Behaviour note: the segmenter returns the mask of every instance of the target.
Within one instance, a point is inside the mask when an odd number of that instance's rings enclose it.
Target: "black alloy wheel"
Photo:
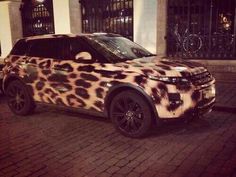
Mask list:
[[[150,107],[143,96],[135,91],[129,90],[130,91],[126,91],[119,93],[121,94],[116,95],[111,104],[110,111],[110,115],[111,119],[115,126],[123,135],[135,138],[142,137],[146,135],[151,126],[152,119],[151,118],[151,111]]]
[[[33,112],[35,105],[26,87],[27,86],[20,81],[16,80],[14,81],[12,81],[8,86],[6,90],[8,105],[12,112],[18,115],[23,115],[21,116],[27,115]]]

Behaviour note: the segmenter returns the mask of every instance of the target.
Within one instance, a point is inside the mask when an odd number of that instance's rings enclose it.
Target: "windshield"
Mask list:
[[[108,60],[112,60],[114,62],[118,62],[122,61],[135,59],[145,57],[152,56],[154,55],[142,47],[126,38],[119,36],[118,36],[98,35],[100,36],[88,36],[87,38],[92,45],[95,49],[103,54]]]

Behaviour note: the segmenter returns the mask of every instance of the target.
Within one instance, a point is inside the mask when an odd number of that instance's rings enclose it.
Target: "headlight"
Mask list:
[[[175,77],[159,76],[148,76],[150,79],[160,81],[171,84],[188,84],[190,83],[188,79],[183,77]]]

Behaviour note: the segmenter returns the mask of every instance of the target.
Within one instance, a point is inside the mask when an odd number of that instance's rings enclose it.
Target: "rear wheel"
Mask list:
[[[14,80],[16,81],[12,81],[8,86],[6,90],[7,99],[8,105],[12,112],[18,115],[22,115],[23,116],[32,113],[35,107],[35,103],[34,103],[32,98],[27,89],[25,84],[18,80]]]
[[[113,100],[112,101],[110,108],[110,117],[113,123],[117,130],[123,134],[123,135],[135,138],[142,137],[146,135],[151,126],[152,121],[152,117],[151,109],[144,97],[135,91],[130,90],[128,91],[124,91],[115,96]]]

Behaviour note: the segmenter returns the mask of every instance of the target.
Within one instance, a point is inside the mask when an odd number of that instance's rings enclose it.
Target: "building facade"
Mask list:
[[[236,8],[235,0],[176,0],[169,0],[167,13],[168,19],[167,32],[167,56],[181,56],[184,58],[195,58],[218,59],[232,59],[236,58],[235,38],[236,34],[236,20],[235,16]]]
[[[196,59],[211,60],[215,59],[223,61],[234,61],[236,58],[236,7],[235,0],[144,0],[16,0],[12,1],[0,1],[0,22],[1,26],[0,31],[1,57],[5,57],[9,52],[15,42],[18,38],[43,34],[79,33],[83,32],[87,33],[102,32],[118,33],[134,41],[160,56],[176,57],[180,57],[188,59]]]

